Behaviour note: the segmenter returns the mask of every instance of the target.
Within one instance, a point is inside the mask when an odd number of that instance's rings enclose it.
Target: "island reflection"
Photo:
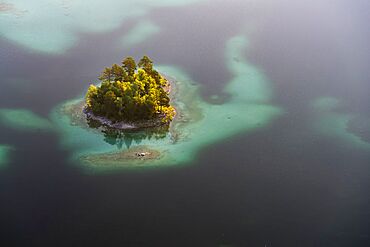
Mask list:
[[[119,149],[122,149],[123,145],[128,149],[132,146],[133,142],[136,144],[139,144],[143,142],[143,140],[157,140],[166,138],[168,134],[169,129],[169,125],[166,125],[138,130],[122,130],[108,127],[103,125],[98,121],[87,117],[87,123],[90,128],[96,129],[100,130],[104,137],[104,141],[109,144],[115,146]]]

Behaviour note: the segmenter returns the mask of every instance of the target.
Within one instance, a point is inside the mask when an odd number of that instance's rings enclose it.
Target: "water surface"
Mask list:
[[[370,164],[369,124],[370,60],[369,2],[364,0],[312,1],[267,0],[263,1],[195,1],[166,0],[156,1],[74,1],[14,0],[0,3],[0,167],[0,246],[299,246],[370,246],[369,198]],[[150,55],[158,65],[169,65],[173,74],[179,71],[200,88],[200,101],[216,110],[210,115],[225,114],[226,107],[243,117],[251,115],[242,107],[235,107],[235,103],[247,99],[281,109],[266,125],[246,131],[245,124],[231,130],[213,120],[212,134],[203,133],[206,141],[183,165],[147,170],[134,170],[96,175],[85,173],[72,158],[76,149],[67,147],[51,116],[55,107],[82,94],[104,66],[119,62],[125,56],[131,55],[138,58],[145,54]],[[256,69],[265,83],[249,84],[238,83],[248,80],[251,67]],[[238,97],[232,85],[249,85],[236,91],[246,93]],[[229,43],[248,44],[246,50]]]

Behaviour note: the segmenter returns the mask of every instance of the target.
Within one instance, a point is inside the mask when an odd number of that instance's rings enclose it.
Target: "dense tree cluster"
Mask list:
[[[86,95],[86,101],[87,109],[92,111],[95,115],[104,117],[114,122],[121,121],[134,121],[147,120],[161,118],[163,123],[169,123],[173,118],[175,113],[174,109],[170,104],[168,88],[168,81],[157,72],[153,67],[153,63],[148,56],[144,56],[136,66],[135,60],[131,57],[127,57],[122,61],[122,65],[114,64],[110,67],[106,67],[98,79],[101,81],[100,86],[90,85]]]

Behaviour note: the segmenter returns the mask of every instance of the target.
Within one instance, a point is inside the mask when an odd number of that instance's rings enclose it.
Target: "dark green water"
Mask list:
[[[0,5],[0,246],[328,246],[370,246],[370,128],[369,71],[370,57],[369,4],[366,0],[308,1],[271,0],[261,1],[174,1],[167,0],[113,1],[44,1],[8,0]],[[71,140],[58,131],[52,113],[55,107],[83,93],[103,67],[130,55],[137,57],[147,54],[163,68],[193,85],[199,85],[205,121],[195,125],[192,138],[194,145],[180,145],[174,152],[184,151],[168,166],[145,170],[125,170],[104,174],[85,173],[71,157],[77,152],[83,152],[90,149],[68,145]],[[228,130],[223,119],[212,116],[230,114],[240,114],[240,124],[231,123]],[[84,136],[75,135],[73,141],[82,144],[91,141]],[[251,107],[258,105],[272,107],[273,113],[263,107]],[[251,125],[250,116],[261,121]],[[101,147],[93,141],[90,148]]]

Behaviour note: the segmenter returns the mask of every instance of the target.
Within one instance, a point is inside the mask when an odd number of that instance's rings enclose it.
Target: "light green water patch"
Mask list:
[[[119,146],[109,144],[100,132],[80,125],[72,124],[72,119],[63,109],[73,108],[81,99],[73,100],[66,102],[53,111],[51,116],[61,133],[63,147],[74,150],[73,160],[99,160],[99,164],[79,162],[89,171],[94,172],[126,168],[145,167],[159,167],[189,163],[195,159],[198,152],[206,146],[240,134],[244,134],[267,126],[275,118],[283,112],[281,108],[271,104],[272,96],[271,84],[261,72],[247,61],[243,55],[248,44],[246,38],[239,36],[231,39],[226,43],[225,55],[227,66],[234,76],[226,86],[225,91],[231,95],[230,100],[223,104],[211,104],[203,100],[199,92],[199,84],[195,82],[187,72],[177,67],[171,66],[157,66],[157,70],[173,79],[171,95],[172,103],[177,111],[176,118],[171,124],[168,134],[157,139],[143,137],[138,140],[129,136],[129,146],[123,145]],[[155,151],[161,154],[147,160],[140,158],[124,159],[120,162],[109,160],[101,157],[110,157],[117,160],[117,153],[128,151],[128,146],[142,151],[149,150],[148,153]],[[129,155],[120,155],[126,157],[132,157]]]
[[[121,38],[121,43],[125,46],[131,46],[136,45],[143,42],[147,40],[151,37],[160,32],[161,28],[157,25],[150,21],[146,20],[140,22],[133,27],[130,31]]]
[[[5,167],[5,166],[9,161],[9,153],[11,149],[11,147],[7,145],[0,144],[0,170]]]
[[[318,98],[312,102],[312,108],[318,112],[328,112],[335,111],[336,108],[340,107],[340,105],[341,105],[339,100],[333,97],[320,97],[322,98]]]
[[[234,76],[225,89],[225,91],[232,95],[232,101],[242,101],[246,103],[267,103],[271,100],[273,91],[271,83],[265,77],[262,71],[249,63],[246,59],[244,55],[248,45],[248,39],[244,36],[235,36],[228,41],[226,45],[226,63],[229,70]]]
[[[370,116],[368,116],[361,114],[356,114],[356,116],[350,120],[347,126],[347,130],[352,133],[358,136],[364,141],[370,143]]]
[[[346,144],[352,147],[359,148],[370,149],[370,143],[366,142],[359,136],[349,131],[348,125],[352,119],[356,118],[356,115],[351,113],[344,113],[339,111],[338,109],[341,105],[341,101],[335,98],[331,97],[322,97],[314,100],[311,104],[313,110],[316,116],[314,126],[317,131],[323,135],[338,139],[341,143]]]
[[[11,0],[1,3],[4,10],[0,12],[0,36],[32,50],[32,51],[58,54],[64,52],[76,44],[79,33],[94,32],[105,32],[110,31],[118,27],[128,18],[141,17],[145,16],[152,8],[171,6],[179,6],[191,4],[206,0],[138,0],[134,1],[130,0],[108,0],[104,1],[98,0],[36,0],[32,1],[28,0]]]
[[[22,109],[0,109],[0,123],[5,126],[9,128],[13,128],[19,130],[30,130],[28,131],[40,130],[44,131],[46,130],[50,130],[53,128],[51,122],[47,119],[43,118],[28,110]]]

